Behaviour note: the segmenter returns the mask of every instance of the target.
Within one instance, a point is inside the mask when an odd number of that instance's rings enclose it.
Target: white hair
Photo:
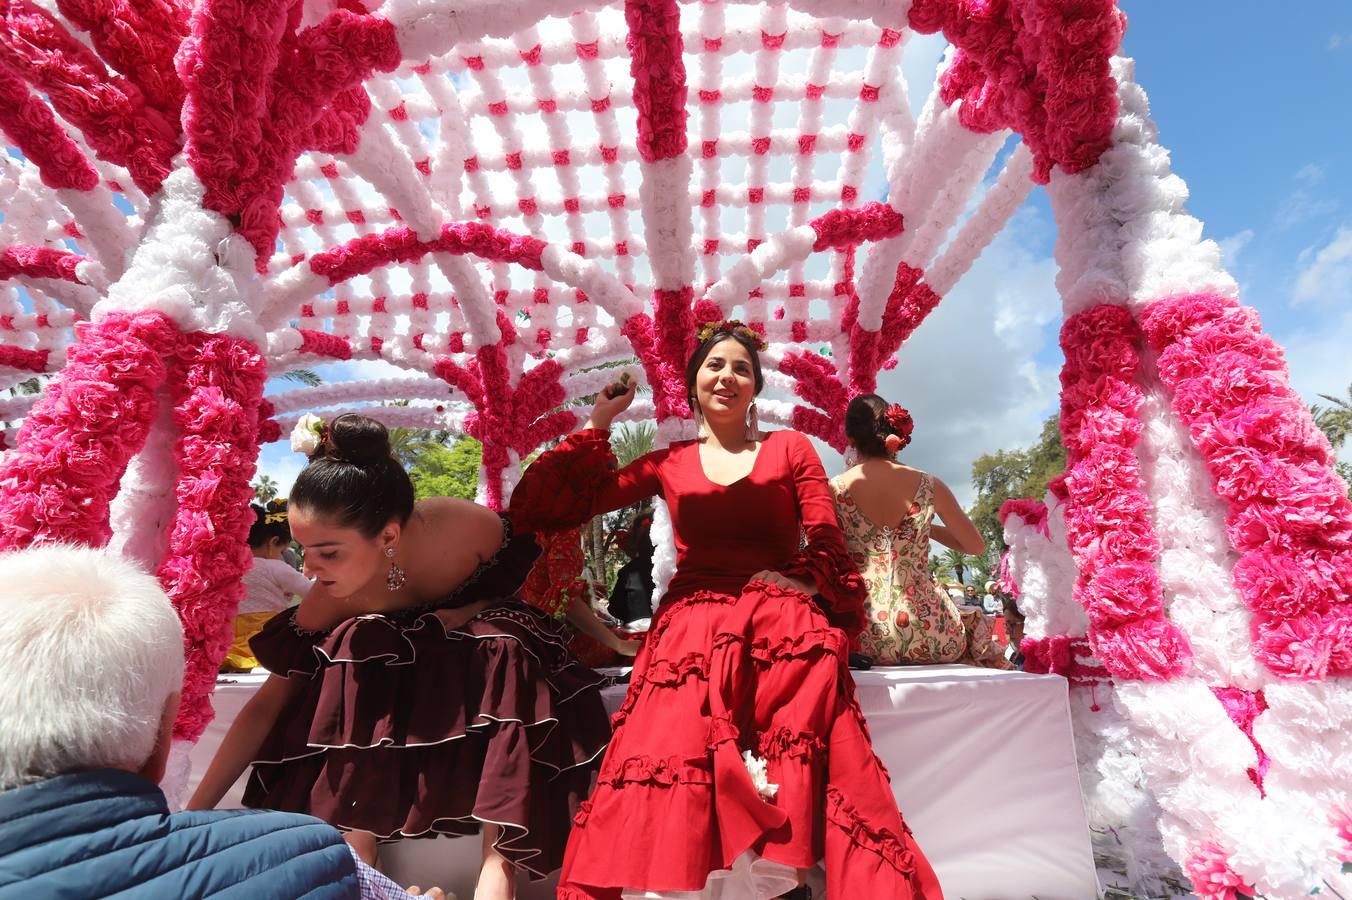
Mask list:
[[[79,769],[112,767],[138,771],[154,751],[168,697],[181,690],[184,667],[182,628],[173,607],[155,578],[111,551],[64,545],[49,545],[0,554],[0,656],[5,662],[0,682],[0,791]]]

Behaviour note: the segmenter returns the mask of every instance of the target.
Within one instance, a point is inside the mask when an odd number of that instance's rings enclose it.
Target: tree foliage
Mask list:
[[[1054,415],[1046,419],[1038,443],[1026,449],[1002,450],[981,456],[973,463],[972,479],[978,495],[969,515],[993,553],[1004,548],[1003,529],[999,520],[999,509],[1007,499],[1030,498],[1040,500],[1044,497],[1049,482],[1065,470],[1066,454],[1061,441],[1058,416]]]
[[[482,446],[478,441],[468,437],[463,437],[448,446],[430,440],[419,448],[409,471],[417,499],[442,496],[450,496],[471,500],[475,499],[482,456]]]
[[[1335,453],[1345,446],[1352,435],[1352,385],[1348,386],[1347,399],[1325,394],[1320,395],[1321,399],[1329,402],[1330,406],[1312,405],[1311,411],[1317,426],[1322,430],[1334,449]],[[1352,464],[1337,461],[1334,468],[1349,486],[1349,496],[1352,497]]]
[[[257,500],[261,503],[265,504],[278,496],[279,491],[279,487],[277,482],[267,474],[260,474],[252,484]]]

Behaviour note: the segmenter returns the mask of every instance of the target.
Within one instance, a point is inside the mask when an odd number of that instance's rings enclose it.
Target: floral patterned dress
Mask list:
[[[867,626],[858,638],[859,650],[882,665],[964,662],[999,667],[991,639],[991,625],[978,610],[962,611],[934,581],[927,568],[933,510],[934,483],[931,475],[923,474],[907,513],[896,526],[879,525],[865,516],[846,487],[843,474],[829,482],[835,499],[837,517],[852,558],[868,585]]]

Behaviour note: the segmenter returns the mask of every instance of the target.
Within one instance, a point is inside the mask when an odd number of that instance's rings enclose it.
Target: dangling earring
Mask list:
[[[756,440],[759,434],[758,423],[758,415],[756,402],[754,398],[748,408],[746,419],[746,435],[747,439],[752,441]]]
[[[694,416],[697,427],[696,439],[701,439],[706,436],[705,421],[702,413],[702,409],[697,405],[694,406]]]
[[[851,443],[843,454],[844,462],[847,468],[852,468],[859,463],[857,448]]]
[[[405,585],[407,579],[406,572],[397,565],[393,560],[395,552],[395,548],[391,546],[385,548],[385,555],[390,561],[390,566],[387,575],[386,585],[388,591],[393,592],[397,591]]]

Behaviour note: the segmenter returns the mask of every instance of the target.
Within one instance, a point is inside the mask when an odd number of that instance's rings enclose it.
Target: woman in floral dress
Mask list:
[[[896,462],[897,453],[909,442],[914,422],[907,411],[872,394],[856,397],[846,410],[846,434],[860,461],[830,482],[838,519],[853,561],[865,578],[868,591],[867,626],[858,639],[859,651],[881,665],[961,662],[997,668],[1011,667],[992,641],[992,625],[979,609],[961,610],[934,581],[927,566],[931,539],[971,556],[984,553],[984,541],[947,486],[932,475]]]

